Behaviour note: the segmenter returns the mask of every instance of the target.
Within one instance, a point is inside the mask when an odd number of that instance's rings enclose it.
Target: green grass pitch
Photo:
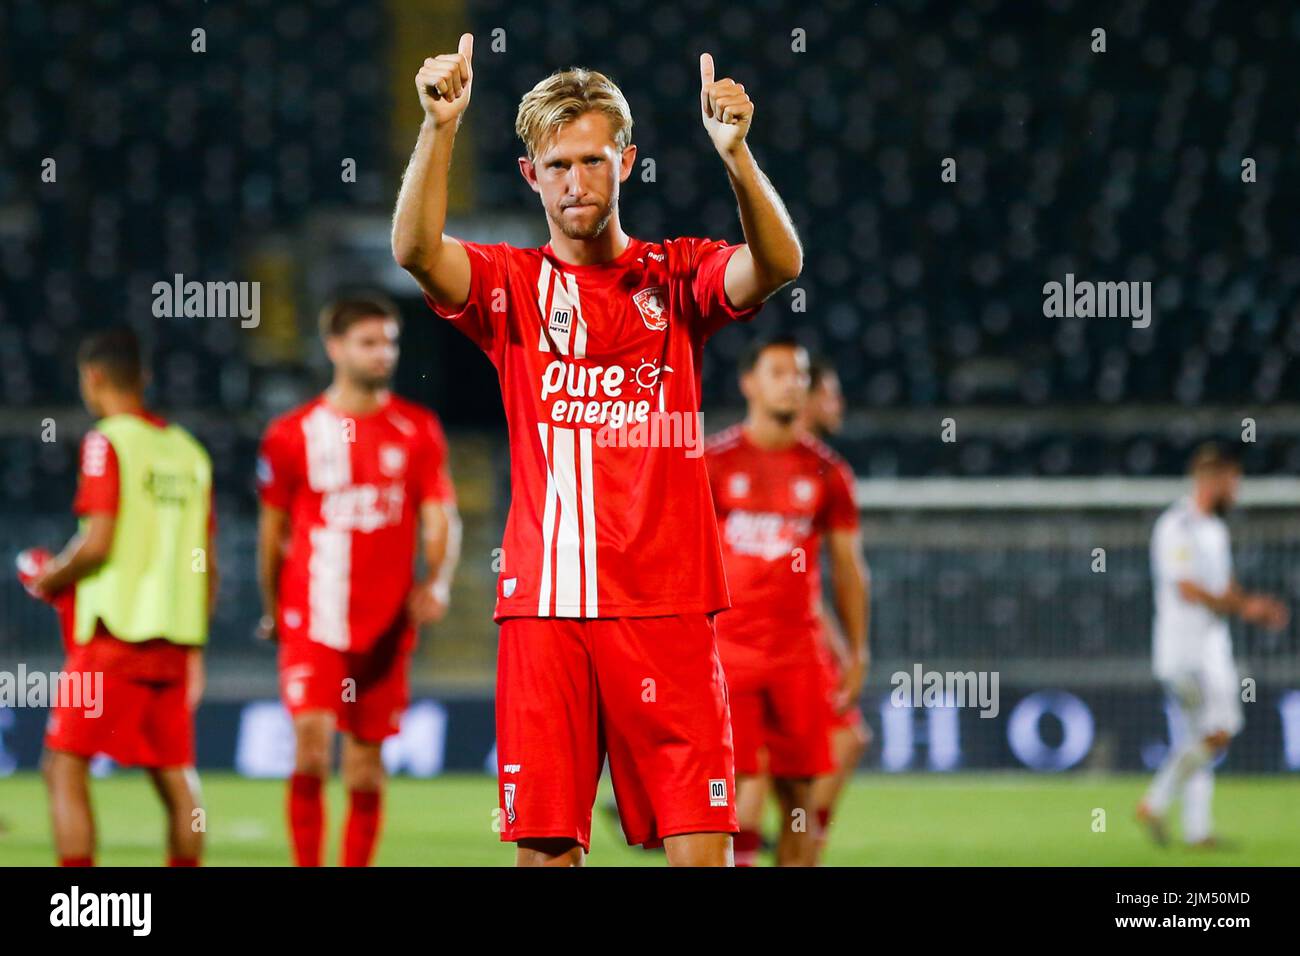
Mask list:
[[[1300,865],[1300,778],[1220,776],[1216,789],[1215,814],[1219,832],[1231,845],[1216,851],[1154,847],[1132,819],[1132,810],[1147,781],[1146,777],[989,775],[939,776],[862,774],[853,781],[833,830],[826,865],[1062,865],[1066,866],[1161,865]],[[492,829],[497,794],[491,777],[463,775],[426,780],[396,779],[389,790],[384,830],[376,864],[416,866],[509,866],[514,855]],[[284,866],[289,860],[283,819],[284,787],[281,781],[247,779],[212,772],[203,776],[208,831],[207,866]],[[162,813],[145,777],[128,771],[93,783],[102,865],[155,865],[162,859]],[[24,773],[0,780],[0,865],[47,865],[53,863],[42,780],[36,774]],[[614,821],[601,809],[609,792],[605,789],[595,814],[590,865],[662,865],[662,854],[627,847]],[[335,862],[345,800],[337,781],[328,789],[329,861]],[[1104,832],[1095,831],[1096,810],[1105,811]]]

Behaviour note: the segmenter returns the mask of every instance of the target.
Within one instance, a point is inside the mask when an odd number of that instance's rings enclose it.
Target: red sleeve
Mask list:
[[[504,243],[483,244],[459,240],[469,259],[471,272],[470,289],[466,302],[458,311],[437,305],[426,293],[425,300],[434,313],[447,320],[492,357],[504,338],[502,333],[506,320],[509,294],[507,265],[510,246]]]
[[[119,487],[119,469],[117,457],[110,441],[101,433],[92,430],[84,438],[81,447],[78,486],[73,506],[74,513],[80,517],[94,513],[117,514]]]
[[[431,414],[424,418],[420,436],[420,455],[415,476],[418,503],[433,501],[455,504],[455,492],[450,473],[448,444],[445,435],[437,417]]]
[[[728,301],[725,289],[725,271],[729,259],[741,245],[727,244],[724,240],[696,240],[692,256],[691,292],[697,308],[697,328],[702,338],[707,338],[732,321],[749,321],[762,307],[762,303],[745,309],[737,309]]]
[[[859,514],[854,495],[854,480],[852,472],[842,461],[828,465],[824,483],[826,492],[821,511],[821,525],[827,530],[856,530],[859,526]]]
[[[706,440],[704,458],[706,466],[706,471],[711,493],[716,509],[719,505],[719,474],[720,464],[717,451],[710,447],[710,443]]]
[[[299,471],[297,458],[289,429],[278,423],[273,423],[264,436],[259,452],[256,471],[259,496],[262,502],[282,510],[289,510],[299,481]]]

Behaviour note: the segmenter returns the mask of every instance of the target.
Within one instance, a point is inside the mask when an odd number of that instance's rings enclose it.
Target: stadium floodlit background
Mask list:
[[[323,388],[329,371],[314,331],[316,308],[341,284],[383,286],[406,312],[397,391],[432,406],[447,425],[466,538],[450,617],[425,635],[415,674],[417,701],[388,757],[405,774],[485,770],[491,758],[494,560],[510,495],[503,419],[492,367],[474,346],[428,312],[388,252],[388,218],[420,118],[412,80],[422,57],[453,50],[462,29],[476,33],[475,91],[455,149],[450,234],[536,246],[546,240],[541,209],[517,173],[513,117],[520,96],[549,71],[578,63],[610,74],[629,98],[642,166],[623,189],[623,222],[632,235],[742,238],[726,176],[698,125],[698,54],[706,49],[757,103],[750,145],[787,203],[805,244],[805,272],[748,326],[725,329],[706,350],[705,411],[709,431],[737,420],[736,357],[755,334],[790,330],[837,365],[851,410],[836,446],[858,472],[873,590],[873,667],[865,698],[876,738],[863,768],[884,772],[982,770],[1144,772],[1158,761],[1168,730],[1150,669],[1147,543],[1154,516],[1178,495],[1189,450],[1210,437],[1238,447],[1247,469],[1245,505],[1231,522],[1239,577],[1300,603],[1300,113],[1300,9],[1283,2],[836,2],[550,3],[300,0],[137,3],[7,0],[0,16],[0,554],[67,539],[79,439],[91,422],[78,403],[73,350],[86,331],[128,321],[152,350],[154,405],[198,434],[215,461],[223,579],[198,740],[201,766],[272,778],[287,768],[288,725],[276,702],[274,651],[256,641],[254,449],[268,419]],[[1234,627],[1239,663],[1259,688],[1225,771],[1293,775],[1300,767],[1300,643],[1295,622],[1280,636]],[[888,706],[891,673],[924,669],[999,672],[1002,713],[988,721],[969,709],[914,712]],[[1045,318],[1043,283],[1079,279],[1151,282],[1155,315],[1144,329],[1123,318]],[[58,666],[53,616],[10,579],[0,582],[0,668]],[[174,279],[260,283],[260,318],[155,318],[153,286]],[[36,766],[41,715],[0,709],[0,774]],[[957,182],[940,179],[947,157],[957,160]]]

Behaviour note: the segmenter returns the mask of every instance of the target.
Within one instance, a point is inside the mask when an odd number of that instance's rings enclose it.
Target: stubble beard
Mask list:
[[[559,210],[558,217],[553,216],[552,220],[564,235],[568,238],[576,240],[591,240],[599,237],[608,225],[609,221],[612,217],[613,207],[612,203],[605,207],[600,216],[590,227],[584,227],[568,222],[564,216],[563,207]]]

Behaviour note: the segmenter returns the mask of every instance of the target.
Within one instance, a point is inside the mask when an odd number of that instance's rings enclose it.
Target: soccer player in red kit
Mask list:
[[[425,115],[397,204],[393,233],[394,258],[419,282],[432,309],[482,347],[498,371],[509,430],[513,487],[495,615],[500,624],[496,705],[502,840],[516,842],[519,865],[578,865],[589,849],[592,806],[606,755],[628,843],[664,847],[670,865],[729,865],[735,823],[730,719],[711,617],[728,599],[698,425],[703,344],[726,323],[750,318],[772,293],[798,276],[803,258],[791,220],[745,143],[754,108],[741,85],[715,77],[711,56],[700,57],[700,116],[737,197],[746,244],[686,237],[649,242],[627,235],[619,219],[619,188],[636,166],[630,112],[619,87],[601,73],[578,68],[552,74],[522,98],[515,127],[526,148],[518,169],[542,202],[551,241],[538,249],[466,242],[444,235],[453,139],[472,92],[472,36],[465,34],[457,53],[426,59],[415,80]]]
[[[824,850],[836,804],[871,741],[871,732],[857,699],[863,678],[854,673],[859,666],[865,675],[870,659],[868,641],[864,639],[860,654],[845,638],[834,619],[823,608],[821,636],[818,646],[831,729],[832,771],[816,778],[813,785],[813,803],[818,823],[816,840],[819,860]],[[811,363],[809,395],[802,418],[802,425],[812,436],[825,441],[840,431],[844,416],[844,400],[838,375],[833,365],[824,359],[816,359]],[[864,634],[869,634],[870,612],[870,579],[866,583]]]
[[[301,866],[320,866],[324,823],[323,783],[329,775],[335,730],[343,731],[342,774],[350,799],[341,859],[344,866],[368,866],[379,832],[383,781],[382,741],[395,733],[408,702],[408,670],[418,627],[444,616],[460,537],[445,440],[438,418],[430,410],[392,395],[389,389],[398,356],[399,316],[391,301],[368,294],[331,302],[321,311],[321,331],[334,372],[333,384],[320,396],[270,423],[263,440],[257,468],[261,502],[258,555],[265,614],[261,626],[265,636],[278,639],[281,697],[293,720],[296,742],[295,767],[289,783],[288,814],[295,862]],[[427,572],[420,581],[414,579],[418,527]]]
[[[210,458],[190,433],[152,413],[143,402],[147,376],[136,335],[125,328],[101,332],[84,341],[78,355],[80,387],[85,405],[99,420],[82,442],[75,509],[81,529],[57,558],[36,550],[24,553],[19,573],[29,591],[58,609],[66,654],[64,674],[85,686],[99,683],[98,703],[59,700],[52,707],[46,735],[43,768],[49,793],[55,845],[61,866],[93,866],[96,837],[89,790],[89,763],[101,753],[123,765],[145,767],[167,813],[169,866],[198,866],[203,842],[202,828],[193,827],[201,796],[194,768],[194,714],[203,690],[202,651],[217,581]]]
[[[706,461],[721,529],[725,565],[733,607],[717,617],[717,641],[731,696],[740,832],[736,840],[736,865],[752,865],[759,846],[764,787],[762,753],[784,820],[776,848],[778,865],[815,865],[817,828],[812,801],[812,780],[834,768],[829,746],[829,716],[818,649],[822,626],[821,545],[826,537],[835,610],[859,660],[865,653],[865,576],[851,472],[839,457],[803,430],[800,415],[807,397],[810,359],[794,339],[778,338],[753,345],[741,362],[741,388],[747,402],[747,419],[709,440]],[[865,673],[861,665],[848,669],[845,693],[855,700]]]

